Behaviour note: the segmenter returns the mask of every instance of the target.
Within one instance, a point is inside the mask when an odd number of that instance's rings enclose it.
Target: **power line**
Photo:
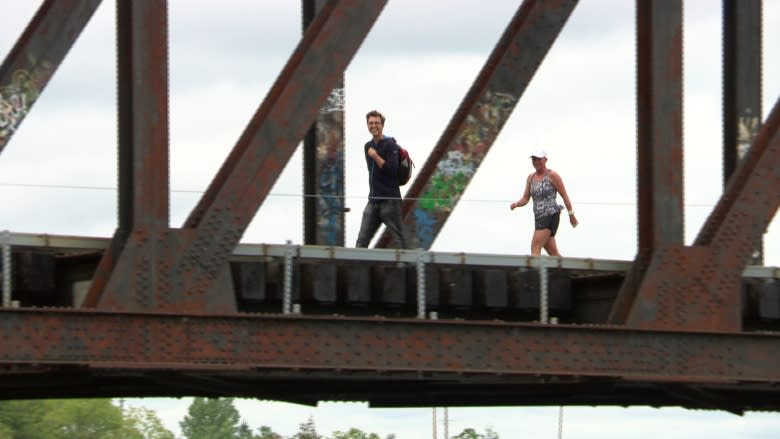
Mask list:
[[[18,183],[0,182],[0,187],[36,188],[41,189],[93,190],[106,191],[116,191],[117,187],[90,185],[37,184],[27,183]],[[501,204],[505,204],[511,199],[483,199],[452,197],[442,198],[420,197],[403,197],[404,199],[415,200],[422,200],[436,202],[455,202]],[[352,196],[340,195],[284,193],[269,193],[268,197],[309,198],[331,198],[352,199],[365,199],[366,195],[358,195]],[[578,200],[576,204],[581,205],[606,206],[636,206],[636,202],[618,201],[582,201]],[[203,194],[205,190],[175,189],[171,189],[171,193]],[[685,207],[701,207],[710,208],[715,206],[710,203],[685,203]]]

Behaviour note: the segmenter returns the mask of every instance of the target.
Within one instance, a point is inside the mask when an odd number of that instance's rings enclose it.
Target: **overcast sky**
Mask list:
[[[509,212],[509,203],[521,195],[526,174],[532,171],[527,155],[540,146],[550,153],[548,166],[561,174],[582,224],[575,230],[562,223],[557,242],[564,256],[631,260],[637,251],[634,2],[626,0],[581,0],[433,246],[434,250],[488,253],[529,254],[533,215],[528,208]],[[116,111],[114,2],[105,0],[1,156],[0,160],[0,230],[111,237],[116,225]],[[423,164],[520,2],[505,0],[391,0],[346,72],[346,192],[347,196],[346,243],[354,245],[368,188],[361,146],[368,138],[363,114],[374,107],[387,115],[385,133],[394,136]],[[180,226],[237,140],[300,38],[301,8],[298,0],[169,0],[171,226]],[[686,243],[691,243],[722,191],[721,72],[721,6],[717,0],[685,1],[684,111]],[[721,413],[664,409],[566,408],[565,437],[733,437],[769,438],[780,432],[780,415],[754,414],[742,417]],[[431,438],[431,409],[367,409],[364,405],[328,404],[319,408],[240,401],[239,408],[251,426],[269,425],[282,434],[291,434],[312,414],[322,434],[353,426],[382,434],[397,433],[399,439]],[[302,185],[300,153],[295,154],[244,236],[244,242],[302,243]],[[554,437],[557,431],[558,408],[450,409],[452,435],[466,427],[493,427],[503,437]],[[780,96],[780,0],[764,0],[763,119]],[[41,2],[0,0],[0,56],[7,53]],[[142,400],[163,415],[169,427],[176,430],[190,400]],[[780,265],[780,226],[775,219],[764,238],[766,265]]]

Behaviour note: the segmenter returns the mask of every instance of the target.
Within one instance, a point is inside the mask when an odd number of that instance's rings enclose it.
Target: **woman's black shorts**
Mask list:
[[[560,219],[560,212],[553,215],[544,216],[535,218],[535,230],[539,230],[548,229],[551,231],[551,236],[555,236],[559,225]]]

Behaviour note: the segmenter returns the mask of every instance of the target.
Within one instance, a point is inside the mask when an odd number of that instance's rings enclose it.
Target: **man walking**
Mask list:
[[[361,226],[357,240],[356,247],[366,248],[380,225],[384,223],[393,236],[397,248],[406,248],[406,243],[402,227],[401,214],[401,199],[398,176],[399,160],[399,148],[394,138],[383,135],[385,118],[380,112],[373,110],[366,114],[366,118],[368,130],[372,137],[364,146],[365,157],[369,175],[369,182],[370,190],[367,204],[363,212]]]

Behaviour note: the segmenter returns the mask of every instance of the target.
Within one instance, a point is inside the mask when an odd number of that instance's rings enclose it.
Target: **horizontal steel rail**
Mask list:
[[[449,265],[540,268],[543,263],[546,268],[557,268],[577,270],[610,271],[627,272],[630,268],[633,261],[564,257],[533,257],[529,255],[518,255],[427,251],[426,263]],[[364,249],[327,246],[293,245],[294,256],[298,258],[349,261],[418,263],[420,250],[382,249]],[[45,249],[56,251],[86,251],[93,250],[101,251],[107,248],[110,242],[110,238],[23,233],[10,233],[10,243],[12,247],[23,247]],[[236,258],[273,257],[285,258],[290,247],[286,244],[253,244],[244,243],[237,246],[232,254]],[[744,277],[753,278],[780,279],[780,267],[766,266],[747,266],[743,273]]]

